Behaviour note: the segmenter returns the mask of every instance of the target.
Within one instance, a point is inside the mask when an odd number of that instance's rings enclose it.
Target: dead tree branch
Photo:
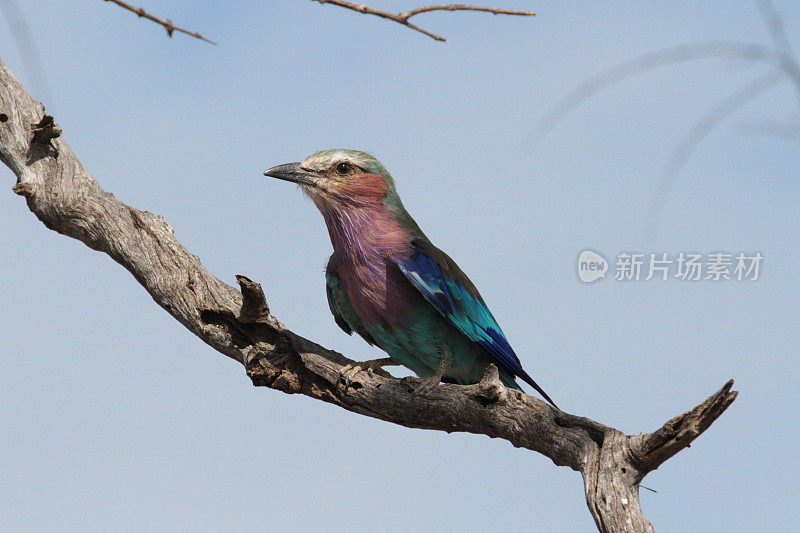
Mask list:
[[[536,12],[518,10],[514,10],[492,7],[486,7],[461,4],[433,5],[417,8],[406,12],[395,14],[345,0],[313,0],[323,4],[331,4],[355,11],[360,13],[373,15],[390,20],[394,21],[426,35],[438,41],[444,42],[447,39],[423,29],[409,22],[410,18],[419,14],[428,12],[445,10],[450,11],[473,11],[488,12],[494,14],[500,14],[522,16],[535,16]]]
[[[344,386],[337,373],[350,360],[288,330],[270,311],[260,285],[238,275],[239,291],[216,278],[176,239],[170,226],[159,216],[130,207],[103,190],[83,166],[60,135],[61,130],[0,60],[0,159],[18,177],[12,191],[24,197],[30,210],[50,229],[79,240],[91,248],[103,252],[127,269],[162,308],[214,349],[243,364],[254,385],[268,387],[292,394],[298,393],[339,406],[349,411],[408,427],[453,432],[468,432],[504,439],[516,446],[542,453],[559,466],[567,466],[583,475],[587,504],[600,532],[646,532],[654,530],[641,511],[638,485],[647,474],[686,447],[723,413],[738,395],[731,389],[732,381],[695,408],[667,422],[655,432],[633,436],[589,419],[565,413],[538,399],[504,387],[494,366],[489,366],[481,382],[468,386],[445,384],[415,395],[417,378],[396,379],[382,372],[357,374],[349,386]]]
[[[103,1],[111,2],[142,17],[155,22],[163,26],[170,38],[171,38],[174,32],[177,31],[198,39],[209,43],[213,45],[217,45],[217,43],[206,38],[196,32],[192,32],[183,28],[174,25],[170,19],[163,19],[155,16],[149,13],[142,8],[138,8],[121,0],[105,0]]]

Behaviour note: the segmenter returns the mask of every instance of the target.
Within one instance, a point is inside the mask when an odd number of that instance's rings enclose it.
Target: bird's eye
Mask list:
[[[352,165],[348,163],[344,162],[337,164],[336,169],[337,173],[341,175],[346,175],[350,173],[352,169]]]

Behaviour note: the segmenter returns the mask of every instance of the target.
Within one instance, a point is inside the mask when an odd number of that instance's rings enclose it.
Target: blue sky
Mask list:
[[[692,126],[718,102],[769,70],[768,66],[731,58],[706,58],[644,72],[584,101],[534,147],[531,140],[543,115],[586,78],[622,61],[666,47],[717,40],[771,44],[754,2],[502,3],[539,13],[531,19],[462,13],[422,14],[417,23],[449,39],[440,44],[399,25],[309,1],[207,3],[150,0],[144,7],[221,43],[216,47],[179,35],[169,40],[161,28],[105,2],[15,2],[41,58],[43,77],[1,23],[0,55],[63,127],[63,137],[104,188],[130,205],[164,215],[182,242],[217,276],[232,284],[239,272],[263,283],[272,312],[292,330],[356,359],[380,357],[380,352],[338,330],[327,309],[322,271],[331,247],[319,213],[293,186],[262,177],[263,169],[336,146],[373,152],[393,174],[405,204],[431,239],[453,257],[477,285],[527,369],[562,408],[632,433],[653,430],[735,378],[740,397],[697,442],[645,478],[644,511],[659,531],[795,530],[800,522],[797,508],[800,281],[798,139],[752,133],[762,121],[799,121],[797,91],[786,80],[726,119],[701,142],[673,183],[656,236],[643,238],[648,208],[665,164]],[[12,192],[14,175],[3,167],[7,193],[0,196],[0,281],[4,295],[0,303],[0,458],[0,517],[10,530],[196,530],[272,528],[348,530],[368,524],[386,529],[592,531],[579,474],[554,465],[544,457],[486,437],[406,429],[345,412],[317,401],[252,387],[240,366],[210,349],[162,311],[126,271],[107,257],[46,229]],[[619,252],[760,252],[765,258],[756,282],[602,281],[584,286],[576,275],[576,257],[588,247],[613,260]],[[800,47],[800,4],[776,1],[792,45]],[[371,4],[394,12],[418,6],[410,1]]]

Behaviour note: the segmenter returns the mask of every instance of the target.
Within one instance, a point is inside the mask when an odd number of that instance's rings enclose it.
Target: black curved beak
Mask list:
[[[296,183],[302,185],[313,186],[317,186],[316,181],[316,174],[301,168],[299,162],[294,162],[275,166],[265,171],[264,175],[287,181]]]

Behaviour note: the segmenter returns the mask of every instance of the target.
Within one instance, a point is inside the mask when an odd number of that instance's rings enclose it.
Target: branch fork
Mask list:
[[[443,42],[447,39],[412,24],[409,19],[417,15],[433,11],[475,11],[518,16],[535,16],[536,12],[490,7],[486,7],[463,4],[446,4],[425,6],[397,14],[376,9],[363,4],[359,4],[346,0],[314,0],[322,4],[331,4],[364,14],[372,15],[394,21],[430,37],[437,41]]]

